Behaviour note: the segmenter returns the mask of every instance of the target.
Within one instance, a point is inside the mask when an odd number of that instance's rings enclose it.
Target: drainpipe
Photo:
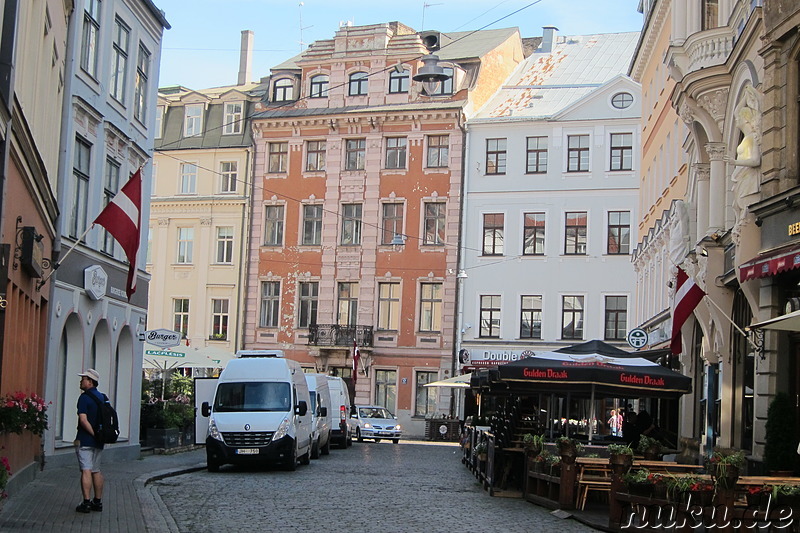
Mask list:
[[[249,274],[249,254],[251,242],[247,239],[249,223],[252,219],[252,194],[247,188],[247,182],[244,185],[244,205],[242,211],[241,225],[239,287],[248,287],[247,283]],[[234,352],[244,348],[244,302],[247,297],[246,291],[237,298],[237,324],[236,337],[234,341]],[[253,146],[246,149],[247,156],[244,175],[251,179],[251,187],[255,181],[250,175],[251,164],[253,156]]]
[[[451,377],[455,377],[461,348],[461,342],[463,323],[463,285],[466,279],[461,275],[464,270],[464,260],[463,256],[464,242],[464,211],[467,176],[467,167],[469,148],[467,141],[467,131],[462,110],[459,115],[458,124],[462,134],[462,151],[461,170],[462,178],[460,182],[458,236],[456,283],[456,297],[455,302],[456,318],[454,332],[454,351],[451,363]],[[450,414],[460,419],[461,413],[455,412],[455,399],[459,393],[452,387],[451,392]]]

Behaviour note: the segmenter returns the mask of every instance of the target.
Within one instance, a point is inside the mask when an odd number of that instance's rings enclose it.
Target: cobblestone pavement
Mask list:
[[[472,533],[553,532],[565,533],[596,531],[573,520],[556,518],[547,510],[520,499],[490,497],[460,460],[460,449],[454,445],[403,442],[399,444],[366,442],[347,449],[333,449],[330,454],[290,472],[273,469],[248,469],[226,466],[218,473],[199,471],[154,482],[153,486],[180,531],[193,533],[246,530],[273,531],[422,532],[427,533],[465,531]]]

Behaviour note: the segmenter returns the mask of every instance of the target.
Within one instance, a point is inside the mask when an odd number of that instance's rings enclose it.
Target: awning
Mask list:
[[[795,243],[793,246],[769,253],[761,255],[743,264],[739,268],[739,277],[741,282],[747,281],[751,279],[760,278],[775,275],[782,272],[798,268],[800,268],[800,244]]]
[[[746,329],[766,329],[788,331],[800,331],[800,310],[793,312],[751,325]]]
[[[459,376],[456,376],[442,380],[430,383],[424,385],[424,387],[437,387],[460,388],[469,388],[470,386],[471,373],[467,373]]]

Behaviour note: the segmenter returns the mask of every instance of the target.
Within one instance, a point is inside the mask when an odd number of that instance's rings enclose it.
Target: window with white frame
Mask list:
[[[222,161],[220,164],[220,193],[236,193],[238,185],[238,161]]]
[[[404,207],[403,203],[384,203],[382,207],[383,214],[382,219],[382,231],[381,244],[387,245],[392,243],[395,235],[403,235],[403,217]]]
[[[479,336],[483,338],[500,338],[501,311],[501,296],[497,295],[480,295],[480,329]]]
[[[454,94],[453,93],[455,70],[451,67],[442,67],[444,74],[448,76],[448,78],[440,83],[437,89],[433,94],[428,96],[442,96]],[[423,89],[423,94],[427,94],[427,90]]]
[[[400,73],[395,69],[390,70],[389,83],[389,94],[400,93],[407,93],[409,89],[409,85],[410,71],[407,69],[403,69]]]
[[[223,134],[227,135],[234,134],[239,134],[242,132],[243,116],[243,102],[226,102],[224,106]]]
[[[229,299],[212,299],[212,329],[210,338],[214,340],[227,340],[228,327],[229,321]]]
[[[420,332],[440,332],[442,325],[442,308],[443,304],[442,295],[442,283],[421,283],[420,288],[420,303],[419,328]]]
[[[322,205],[303,205],[303,228],[302,245],[321,245],[322,220],[323,210]]]
[[[137,67],[134,91],[134,116],[141,124],[146,124],[147,116],[149,81],[150,60],[151,56],[150,52],[140,42],[137,60]]]
[[[287,78],[283,78],[276,81],[273,88],[273,101],[277,102],[286,101],[294,100],[294,85],[292,80]]]
[[[589,171],[590,139],[590,135],[568,135],[568,159],[567,172],[585,172]]]
[[[385,168],[390,169],[405,169],[406,164],[407,139],[403,137],[390,137],[386,139],[386,155]]]
[[[288,157],[288,142],[272,142],[268,144],[268,172],[273,173],[284,173],[287,171]]]
[[[605,340],[613,340],[618,341],[627,339],[627,296],[605,296]]]
[[[83,70],[92,76],[96,78],[97,72],[98,48],[98,37],[100,29],[100,12],[101,0],[86,0],[84,12],[81,48],[81,60],[80,65]]]
[[[565,340],[583,340],[584,303],[584,296],[562,296],[562,333],[561,338]]]
[[[341,326],[355,326],[357,322],[358,301],[359,293],[359,284],[355,282],[339,282],[337,294],[337,324]]]
[[[444,245],[445,239],[446,203],[442,202],[426,202],[424,205],[424,225],[425,223],[424,245]]]
[[[317,141],[307,141],[306,146],[306,171],[325,171],[326,149],[326,141],[315,140]]]
[[[362,215],[362,204],[342,204],[342,230],[340,243],[343,245],[361,245]]]
[[[232,263],[233,259],[234,241],[234,228],[231,226],[221,226],[217,228],[217,239],[216,262],[226,264]]]
[[[394,282],[378,283],[378,329],[382,330],[397,331],[399,327],[400,299],[400,283]]]
[[[187,298],[175,298],[173,301],[173,330],[181,333],[184,339],[188,334],[189,315],[190,305],[190,300]]]
[[[541,339],[542,311],[542,295],[521,295],[520,320],[520,338]]]
[[[611,255],[627,255],[630,251],[630,211],[609,211],[608,216],[607,253]]]
[[[193,228],[187,227],[179,227],[177,230],[178,239],[177,254],[177,263],[182,264],[192,264],[193,246]]]
[[[264,246],[279,246],[283,245],[284,224],[284,205],[267,205],[265,208]]]
[[[154,138],[158,139],[162,138],[163,134],[163,122],[165,111],[165,106],[157,106],[156,109]]]
[[[280,281],[263,281],[261,284],[261,295],[260,318],[259,327],[264,328],[271,328],[278,327],[279,323]]]
[[[426,164],[427,168],[445,168],[449,166],[449,135],[431,135],[427,137],[427,155]]]
[[[355,72],[349,76],[349,89],[348,94],[351,96],[367,95],[368,91],[368,74],[365,72]]]
[[[75,142],[73,169],[73,181],[72,202],[70,214],[69,236],[73,238],[78,238],[82,236],[86,228],[90,166],[91,146],[88,142],[77,136]]]
[[[610,135],[610,171],[627,171],[632,170],[633,154],[633,135],[630,133],[615,133]]]
[[[329,76],[327,75],[316,75],[311,78],[310,83],[310,98],[324,98],[328,96]]]
[[[565,255],[585,255],[587,250],[586,246],[587,242],[587,212],[567,212],[565,215]]]
[[[545,213],[540,212],[524,213],[523,246],[523,255],[544,255],[545,251]]]
[[[363,170],[365,166],[366,139],[347,139],[345,146],[345,170]]]
[[[196,194],[196,189],[198,166],[193,163],[180,163],[180,194]]]
[[[424,386],[430,383],[437,381],[438,377],[438,372],[422,371],[417,371],[415,382],[415,416],[424,417],[432,416],[436,414],[437,395],[437,388]]]
[[[500,213],[483,214],[483,242],[482,255],[503,255],[504,251],[504,214]]]
[[[547,172],[548,153],[548,146],[547,137],[543,136],[527,137],[526,158],[526,172],[530,174],[538,174]]]
[[[303,328],[307,328],[317,323],[317,315],[319,288],[319,282],[299,282],[299,306],[298,327]]]
[[[396,411],[397,379],[397,370],[379,369],[375,371],[375,405],[379,405],[384,406],[391,411]]]
[[[203,104],[190,104],[185,106],[184,127],[184,137],[191,137],[200,135],[202,133],[203,121]]]
[[[104,185],[104,203],[104,207],[110,203],[119,190],[120,168],[120,164],[116,161],[112,159],[107,159],[106,163]],[[114,255],[115,241],[114,237],[104,228],[102,228],[101,251],[112,256]]]
[[[507,155],[506,148],[506,138],[498,138],[494,139],[486,139],[486,175],[506,174],[506,159]]]
[[[116,17],[114,29],[112,51],[112,60],[110,86],[110,94],[116,100],[124,103],[125,95],[125,88],[129,50],[130,28],[120,19]]]

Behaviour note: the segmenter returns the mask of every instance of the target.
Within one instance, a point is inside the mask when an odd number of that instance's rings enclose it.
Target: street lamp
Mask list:
[[[421,58],[424,64],[412,79],[422,83],[427,95],[432,96],[437,93],[442,82],[446,81],[450,76],[445,73],[442,67],[438,65],[439,57],[433,54],[430,54]]]
[[[406,240],[406,236],[401,234],[395,234],[390,244],[393,247],[394,251],[398,251],[402,250]]]

